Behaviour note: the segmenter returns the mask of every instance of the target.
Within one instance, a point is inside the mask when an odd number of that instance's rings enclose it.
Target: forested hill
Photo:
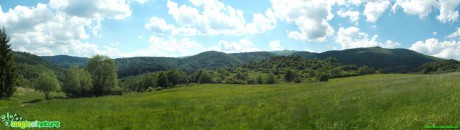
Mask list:
[[[51,62],[56,64],[64,68],[70,68],[71,65],[76,65],[81,67],[86,65],[88,62],[89,58],[83,57],[78,57],[63,55],[58,55],[54,56],[40,56],[44,59]]]
[[[325,59],[329,57],[333,57],[337,58],[340,62],[344,64],[359,65],[364,65],[379,69],[387,73],[397,73],[413,71],[413,69],[418,67],[428,62],[436,61],[441,59],[430,56],[424,55],[420,53],[411,50],[405,49],[386,49],[378,47],[372,47],[370,48],[362,48],[350,49],[339,51],[329,51],[315,55],[320,59]]]
[[[303,51],[285,51],[263,52],[226,53],[211,51],[203,52],[196,55],[181,58],[165,57],[142,57],[120,58],[115,59],[117,65],[119,69],[118,73],[120,77],[135,75],[152,72],[162,71],[172,69],[179,69],[187,71],[191,71],[199,69],[213,69],[228,66],[237,65],[250,62],[251,61],[259,61],[276,56],[300,56],[306,58],[312,58],[325,59],[329,57],[334,57],[344,64],[357,65],[364,65],[378,69],[379,69],[386,73],[398,73],[411,71],[413,68],[417,68],[426,63],[439,60],[438,58],[421,54],[411,50],[405,49],[388,49],[377,47],[371,47],[369,48],[359,48],[336,51],[329,51],[321,53],[315,53]],[[88,58],[61,56],[48,56],[44,58],[66,69],[70,64],[83,65],[87,62]]]
[[[63,69],[57,65],[50,62],[41,58],[41,57],[29,53],[23,52],[15,52],[14,58],[15,60],[18,72],[21,75],[20,79],[24,78],[27,79],[32,79],[37,78],[39,74],[46,71],[55,72],[55,74],[59,76],[57,77],[62,77],[64,74],[64,69]],[[62,79],[63,78],[59,79],[62,80]]]

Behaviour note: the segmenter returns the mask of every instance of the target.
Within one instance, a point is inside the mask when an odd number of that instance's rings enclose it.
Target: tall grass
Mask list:
[[[211,84],[197,85],[190,87],[177,88],[145,93],[135,93],[118,96],[110,96],[94,98],[66,99],[54,99],[50,101],[41,101],[30,103],[25,102],[44,97],[32,91],[25,90],[17,91],[13,99],[0,101],[0,115],[7,112],[20,114],[26,120],[56,120],[61,121],[61,128],[68,129],[420,129],[427,125],[460,125],[460,93],[460,73],[451,73],[449,74],[426,75],[384,74],[332,79],[326,83],[277,84],[273,85],[243,85]],[[61,96],[57,92],[54,96]]]

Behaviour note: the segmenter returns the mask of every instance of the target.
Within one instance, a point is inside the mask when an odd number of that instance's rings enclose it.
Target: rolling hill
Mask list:
[[[48,61],[56,64],[66,69],[70,68],[71,65],[76,65],[81,67],[86,65],[88,62],[89,58],[83,57],[78,57],[63,55],[58,55],[54,56],[42,56],[40,57]]]
[[[23,52],[14,52],[14,57],[16,64],[18,72],[21,75],[25,78],[30,80],[31,79],[38,77],[41,72],[50,71],[55,72],[55,74],[59,77],[63,77],[64,73],[64,70],[59,66],[53,63],[43,59],[40,57],[29,53]],[[63,80],[62,78],[58,80]]]
[[[212,69],[245,63],[252,61],[258,61],[276,56],[300,56],[306,58],[312,58],[325,59],[329,57],[336,57],[342,64],[363,65],[379,69],[386,73],[402,73],[412,71],[412,69],[419,67],[424,64],[430,62],[440,60],[440,58],[424,55],[414,51],[406,49],[388,49],[377,47],[371,47],[369,48],[359,48],[334,51],[328,51],[320,53],[315,53],[303,51],[286,51],[264,52],[253,52],[231,53],[227,54],[222,52],[212,51],[203,52],[196,55],[178,58],[170,57],[142,57],[120,58],[115,59],[116,62],[119,68],[119,77],[123,77],[145,73],[161,71],[171,69],[179,69],[187,71],[193,71],[201,68],[204,69]],[[42,57],[49,61],[59,65],[64,68],[66,68],[71,64],[82,66],[87,62],[88,58],[66,56],[61,55],[57,56],[52,56]]]
[[[383,72],[390,73],[394,73],[409,72],[425,63],[435,61],[440,59],[430,56],[424,55],[420,53],[411,50],[405,49],[386,49],[378,47],[372,47],[370,48],[360,48],[350,49],[339,51],[329,51],[317,54],[316,56],[320,59],[325,59],[329,57],[334,57],[338,59],[342,64],[361,65],[365,65],[379,69],[383,70]]]

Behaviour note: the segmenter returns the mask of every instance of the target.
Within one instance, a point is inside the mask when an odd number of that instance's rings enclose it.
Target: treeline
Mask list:
[[[442,60],[430,62],[424,64],[418,69],[415,71],[424,74],[435,74],[453,72],[460,71],[460,62],[455,60],[451,60]]]
[[[137,92],[157,90],[174,87],[188,86],[195,83],[215,83],[238,84],[275,84],[281,82],[293,82],[297,83],[304,82],[326,82],[329,78],[333,78],[353,76],[368,74],[379,73],[376,69],[367,66],[341,65],[336,58],[328,58],[325,60],[311,59],[307,59],[297,56],[284,56],[282,57],[275,57],[257,62],[250,62],[246,64],[238,65],[211,70],[207,70],[201,69],[193,72],[186,72],[175,69],[167,71],[163,71],[158,73],[153,73],[136,76],[133,76],[121,79],[121,85],[123,88],[124,92]]]

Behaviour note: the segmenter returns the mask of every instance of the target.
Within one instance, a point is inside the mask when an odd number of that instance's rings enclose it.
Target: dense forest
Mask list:
[[[303,58],[299,56],[281,56],[279,57],[273,57],[269,59],[237,65],[215,69],[206,70],[202,69],[192,72],[188,72],[175,69],[167,71],[163,71],[158,73],[146,74],[138,76],[133,76],[121,79],[121,82],[125,92],[138,91],[136,92],[144,91],[159,90],[167,88],[185,86],[195,83],[216,83],[239,84],[273,84],[281,82],[293,82],[297,83],[304,82],[326,82],[330,78],[334,78],[379,73],[376,69],[367,66],[343,65],[336,59],[331,57],[324,60]]]

